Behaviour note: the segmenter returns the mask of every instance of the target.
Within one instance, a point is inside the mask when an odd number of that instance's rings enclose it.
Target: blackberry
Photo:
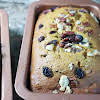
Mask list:
[[[46,45],[54,44],[56,47],[57,43],[57,40],[53,40],[51,41]]]
[[[41,42],[46,38],[44,36],[40,36],[38,40],[40,42]]]
[[[55,34],[57,32],[55,31],[50,31],[50,34]]]
[[[45,66],[43,68],[43,73],[45,76],[50,78],[53,77],[53,73],[52,70]]]
[[[39,28],[40,30],[43,26],[43,24],[39,24]]]
[[[75,69],[75,73],[76,77],[80,79],[84,78],[85,75],[83,70],[79,67]]]
[[[53,12],[57,7],[57,6],[53,7],[49,9]]]

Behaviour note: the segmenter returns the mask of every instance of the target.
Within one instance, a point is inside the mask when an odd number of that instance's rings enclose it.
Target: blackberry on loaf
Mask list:
[[[83,8],[67,7],[56,7],[54,8],[48,9],[43,11],[40,15],[36,23],[35,28],[33,40],[32,51],[32,59],[31,78],[30,76],[32,90],[37,92],[41,92],[46,93],[44,92],[63,93],[75,93],[82,92],[84,93],[89,90],[90,87],[96,87],[95,83],[97,82],[93,80],[97,77],[93,77],[100,75],[95,75],[100,69],[100,62],[99,64],[100,58],[100,45],[99,47],[100,41],[100,34],[99,23],[97,19],[92,12],[90,12],[87,10]],[[93,86],[90,85],[93,84]]]

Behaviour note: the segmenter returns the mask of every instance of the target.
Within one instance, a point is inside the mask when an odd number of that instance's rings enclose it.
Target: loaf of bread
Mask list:
[[[79,91],[83,91],[82,88],[86,88],[85,92],[88,92],[89,87],[96,82],[99,83],[100,81],[95,80],[98,75],[96,75],[97,71],[99,74],[100,66],[100,35],[99,22],[92,12],[89,11],[84,8],[66,7],[53,7],[55,8],[48,9],[43,11],[40,15],[36,23],[34,33],[32,48],[32,59],[31,74],[31,78],[30,76],[32,90],[38,92],[47,92],[51,91],[54,93],[73,93],[79,89],[81,90]]]

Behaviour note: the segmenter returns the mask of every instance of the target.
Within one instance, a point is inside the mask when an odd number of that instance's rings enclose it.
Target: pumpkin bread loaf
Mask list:
[[[84,8],[66,7],[53,7],[55,8],[48,9],[43,11],[40,15],[36,23],[34,33],[32,49],[32,58],[31,75],[30,80],[31,78],[31,86],[33,90],[34,91],[39,92],[43,92],[43,93],[52,91],[54,93],[86,93],[91,92],[91,88],[96,88],[98,82],[99,84],[100,80],[96,80],[96,77],[99,77],[100,63],[100,31],[98,19],[95,17],[93,13],[89,11]]]

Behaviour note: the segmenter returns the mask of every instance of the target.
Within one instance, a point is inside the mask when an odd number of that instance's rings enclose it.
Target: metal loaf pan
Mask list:
[[[9,32],[8,21],[8,17],[5,11],[4,11],[0,9],[0,35],[1,49],[1,53],[0,58],[1,56],[0,60],[1,58],[0,63],[0,67],[1,71],[0,76],[1,82],[0,80],[1,84],[1,88],[0,89],[1,95],[0,99],[1,97],[1,100],[12,100],[12,85],[11,70],[11,66],[10,53],[10,49],[9,36]]]
[[[95,3],[90,0],[59,0],[42,0],[31,4],[28,10],[28,14],[25,28],[24,33],[21,49],[17,72],[15,83],[15,89],[18,95],[24,99],[27,100],[80,100],[81,97],[81,100],[100,100],[100,95],[96,94],[84,94],[76,95],[72,94],[64,95],[56,94],[34,93],[34,91],[32,92],[29,85],[30,85],[29,83],[30,79],[29,81],[30,74],[29,76],[30,69],[31,57],[32,41],[33,37],[34,39],[34,31],[35,23],[39,14],[44,10],[50,8],[54,6],[70,6],[83,7],[91,11],[100,19],[100,4]],[[28,86],[27,84],[28,82]]]

